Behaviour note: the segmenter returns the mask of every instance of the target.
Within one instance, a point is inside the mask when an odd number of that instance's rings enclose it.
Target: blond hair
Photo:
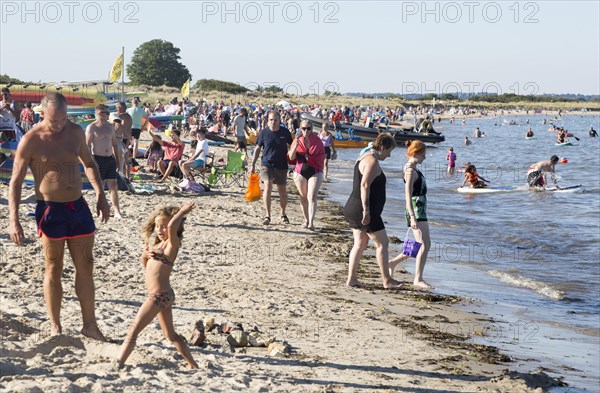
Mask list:
[[[141,233],[145,240],[147,242],[154,233],[156,226],[155,221],[157,217],[167,217],[171,218],[178,212],[180,208],[175,206],[163,206],[156,209],[148,218],[141,229]],[[180,240],[184,239],[183,238],[184,224],[185,218],[183,218],[180,226],[177,231],[177,235]],[[158,238],[155,238],[154,245],[158,244],[160,242]]]

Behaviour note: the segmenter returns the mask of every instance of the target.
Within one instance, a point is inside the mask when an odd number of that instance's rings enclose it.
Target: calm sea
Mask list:
[[[600,130],[600,117],[568,115],[552,122],[574,133],[573,146],[555,147],[555,134],[549,131],[549,123],[543,124],[544,115],[479,119],[468,119],[465,125],[445,120],[435,125],[446,137],[446,142],[427,148],[427,158],[421,167],[428,183],[428,213],[432,242],[424,277],[438,292],[478,299],[484,304],[470,308],[493,317],[499,322],[481,327],[464,327],[462,333],[484,330],[486,337],[473,340],[500,347],[515,358],[518,367],[528,371],[542,366],[557,375],[563,375],[570,386],[562,391],[597,391],[600,383],[600,138],[587,137],[590,126]],[[558,184],[563,187],[582,184],[585,192],[533,192],[522,188],[508,193],[465,195],[455,191],[464,178],[461,172],[450,178],[446,173],[446,154],[450,146],[454,147],[458,165],[470,161],[476,165],[479,173],[495,186],[506,187],[524,186],[527,169],[532,163],[547,159],[554,154],[567,159],[569,163],[557,165]],[[406,150],[401,148],[394,151],[391,158],[381,163],[388,180],[385,214],[387,233],[404,239],[406,232],[402,172]],[[353,163],[359,151],[355,149],[339,149],[338,160],[332,163],[333,180],[323,187],[331,199],[344,204],[351,189]],[[524,140],[527,127],[532,127],[537,140]],[[485,138],[472,138],[476,126],[486,134]],[[414,259],[404,266],[414,273]],[[464,146],[464,136],[474,141],[472,145]],[[505,125],[510,120],[516,121],[518,125]]]

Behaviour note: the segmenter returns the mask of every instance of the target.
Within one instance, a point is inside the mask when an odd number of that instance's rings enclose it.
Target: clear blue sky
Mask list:
[[[485,85],[488,92],[600,94],[600,1],[458,1],[454,2],[414,1],[258,1],[254,2],[190,1],[109,1],[39,2],[27,2],[1,0],[0,73],[25,80],[50,81],[104,79],[124,45],[128,64],[134,50],[145,41],[158,38],[170,41],[181,50],[181,62],[187,66],[195,80],[207,78],[237,82],[245,85],[277,83],[289,92],[322,93],[325,88],[342,92],[384,92],[411,93],[481,91]]]

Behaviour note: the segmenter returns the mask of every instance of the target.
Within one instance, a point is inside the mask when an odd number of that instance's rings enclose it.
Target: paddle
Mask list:
[[[577,137],[573,135],[573,139],[574,138],[578,141],[579,141],[581,140]]]

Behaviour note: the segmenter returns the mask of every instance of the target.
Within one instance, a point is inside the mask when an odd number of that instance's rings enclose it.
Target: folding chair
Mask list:
[[[207,183],[207,179],[212,172],[214,165],[214,156],[215,156],[214,152],[208,152],[206,156],[206,160],[203,166],[199,166],[191,169],[191,172],[194,177],[197,175],[201,178]]]
[[[224,168],[220,168],[213,166],[211,173],[208,178],[208,183],[213,186],[220,185],[227,187],[231,186],[234,183],[241,187],[245,187],[246,174],[245,171],[245,152],[236,152],[229,149],[227,159],[227,163]]]

